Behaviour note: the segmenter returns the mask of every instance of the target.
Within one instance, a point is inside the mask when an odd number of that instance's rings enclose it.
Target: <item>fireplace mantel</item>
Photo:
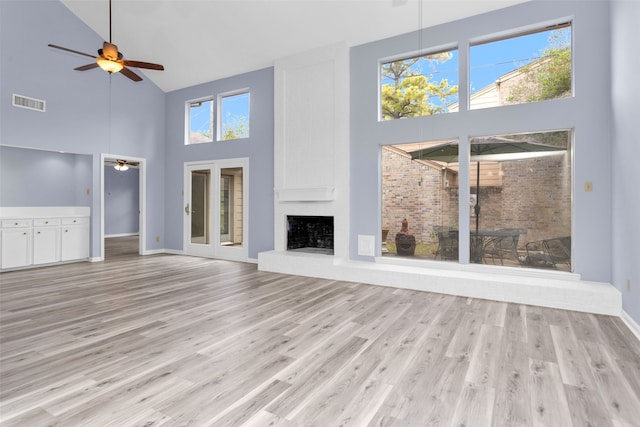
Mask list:
[[[282,188],[274,190],[278,201],[281,202],[328,201],[334,200],[334,187],[330,187],[299,188]]]

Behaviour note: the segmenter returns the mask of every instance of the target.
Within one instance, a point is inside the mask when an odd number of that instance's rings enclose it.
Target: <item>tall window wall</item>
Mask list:
[[[572,161],[573,129],[534,131],[524,128],[515,133],[456,136],[456,129],[451,130],[452,138],[398,143],[392,140],[381,148],[381,218],[383,242],[382,254],[386,256],[459,262],[464,239],[469,253],[463,257],[471,263],[523,268],[544,268],[572,271]],[[471,111],[492,108],[509,108],[513,105],[573,97],[572,26],[569,21],[531,29],[515,31],[509,36],[498,38],[493,36],[469,43],[468,68],[469,84],[466,100],[458,99],[457,49],[380,63],[380,119],[387,120],[460,112],[460,101]],[[454,61],[456,72],[445,75],[446,63]],[[462,169],[469,180],[461,179]],[[469,222],[460,228],[460,220]],[[461,228],[470,232],[461,236]]]

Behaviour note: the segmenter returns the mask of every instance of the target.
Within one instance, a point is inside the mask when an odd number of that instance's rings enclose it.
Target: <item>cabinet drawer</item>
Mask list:
[[[56,226],[60,225],[60,219],[56,218],[48,219],[50,218],[47,218],[43,219],[35,219],[33,222],[34,227]]]
[[[62,225],[72,225],[89,224],[89,218],[87,217],[80,217],[76,218],[63,218],[62,221]]]
[[[32,225],[32,220],[19,219],[13,220],[9,219],[7,220],[2,220],[2,228],[18,228],[31,227]]]

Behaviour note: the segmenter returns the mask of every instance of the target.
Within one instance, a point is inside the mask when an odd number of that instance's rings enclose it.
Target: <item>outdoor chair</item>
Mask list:
[[[458,230],[448,227],[434,226],[434,232],[436,233],[438,240],[438,248],[436,251],[436,259],[439,255],[442,260],[458,260]]]
[[[525,246],[526,251],[525,264],[536,267],[548,267],[557,269],[557,264],[565,264],[570,270],[571,266],[571,236],[562,237],[542,240],[534,242],[528,242]]]
[[[498,259],[500,261],[500,265],[504,265],[504,259],[510,259],[520,264],[521,260],[518,250],[519,235],[526,233],[526,229],[518,228],[510,228],[508,229],[501,229],[497,231],[498,236],[492,236],[485,242],[482,251],[482,259],[483,263],[487,263],[487,259],[490,257],[494,265]]]

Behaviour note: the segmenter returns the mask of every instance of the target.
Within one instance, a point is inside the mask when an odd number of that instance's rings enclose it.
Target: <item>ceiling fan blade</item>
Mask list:
[[[119,72],[124,75],[130,79],[136,82],[142,81],[142,78],[132,71],[125,67]]]
[[[92,63],[86,65],[74,68],[74,70],[80,71],[84,71],[99,67],[97,63]]]
[[[124,63],[126,66],[147,69],[156,70],[160,70],[160,71],[164,70],[164,69],[163,65],[146,62],[129,60],[124,60]]]
[[[106,57],[108,59],[114,60],[119,59],[119,53],[116,45],[105,41],[103,44],[102,55]]]
[[[85,56],[93,58],[97,58],[96,56],[81,52],[67,48],[51,44],[48,44],[48,46],[54,48],[69,52]]]

